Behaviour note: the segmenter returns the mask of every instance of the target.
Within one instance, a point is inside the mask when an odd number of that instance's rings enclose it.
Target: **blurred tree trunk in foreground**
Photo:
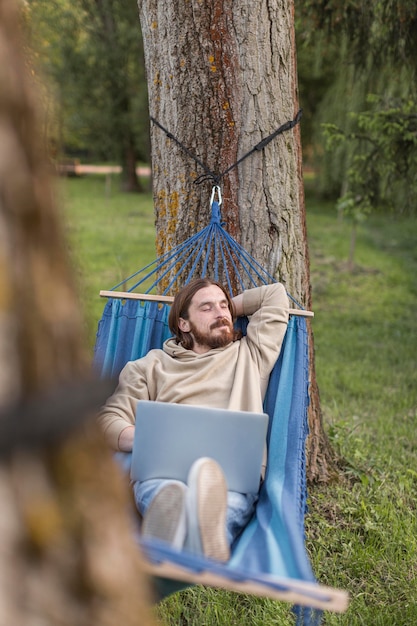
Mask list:
[[[128,489],[112,462],[92,419],[95,405],[103,400],[104,384],[89,379],[89,359],[85,351],[84,329],[66,255],[66,246],[52,198],[52,190],[37,134],[35,108],[26,75],[18,26],[19,20],[16,0],[1,0],[0,5],[0,456],[1,543],[0,564],[0,624],[10,626],[42,625],[47,626],[130,626],[150,623],[145,602],[146,586],[130,523]]]
[[[294,25],[294,9],[292,0],[261,1],[254,10],[251,0],[233,3],[225,0],[214,0],[204,3],[194,0],[179,4],[168,1],[139,0],[151,115],[214,173],[221,174],[286,122],[295,119],[298,109],[298,96]],[[223,200],[222,215],[229,233],[265,268],[282,282],[295,299],[307,308],[311,308],[311,297],[299,126],[279,135],[263,149],[256,151],[221,179]],[[151,127],[152,161],[158,254],[162,254],[209,224],[212,179],[195,186],[195,179],[206,172],[155,124]],[[333,453],[324,433],[315,373],[313,339],[310,328],[311,360],[311,391],[308,477],[312,480],[328,480],[333,471]]]

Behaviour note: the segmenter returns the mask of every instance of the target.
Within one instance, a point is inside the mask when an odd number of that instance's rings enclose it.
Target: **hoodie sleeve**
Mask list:
[[[141,367],[140,360],[128,362],[121,372],[119,378],[119,383],[114,393],[107,399],[106,403],[102,408],[98,416],[99,423],[104,433],[105,438],[112,449],[119,450],[118,442],[121,432],[127,427],[135,424],[137,402],[141,399],[146,400],[150,399],[147,383]]]
[[[243,294],[243,310],[245,315],[249,317],[246,339],[248,346],[253,358],[257,361],[260,373],[263,378],[269,375],[279,355],[287,327],[289,314],[289,303],[285,288],[280,282],[247,290]]]

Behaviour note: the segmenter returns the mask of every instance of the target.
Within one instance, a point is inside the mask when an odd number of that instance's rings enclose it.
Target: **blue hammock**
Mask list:
[[[307,418],[308,396],[308,341],[305,317],[291,315],[280,356],[271,374],[264,407],[270,418],[268,433],[268,466],[254,517],[232,547],[232,556],[228,564],[221,564],[200,556],[174,550],[159,542],[139,540],[147,558],[149,571],[155,576],[161,597],[181,588],[186,584],[206,584],[288,601],[296,605],[297,623],[307,625],[320,623],[322,610],[345,611],[347,604],[346,593],[316,584],[304,543],[304,517],[306,509],[305,443],[308,431]],[[118,297],[115,291],[116,298],[109,298],[99,324],[95,352],[95,364],[104,376],[117,377],[126,362],[142,357],[152,348],[161,348],[164,341],[171,336],[168,326],[169,305],[158,302]],[[189,264],[191,269],[182,284],[190,280],[203,251],[216,259],[233,259],[232,266],[236,272],[242,266],[246,277],[251,271],[251,285],[273,282],[272,278],[245,252],[225,232],[220,222],[218,204],[214,202],[214,209],[210,225],[176,250],[158,260],[153,270],[148,266],[141,271],[146,276],[133,286],[131,291],[156,272],[164,274],[163,268],[174,264],[177,268],[180,255],[182,272]],[[118,455],[128,472],[130,462],[130,454]],[[213,278],[218,278],[219,269],[215,267]],[[221,237],[222,248],[219,253],[218,241]],[[238,320],[245,330],[245,320]],[[238,284],[244,278],[238,274]],[[154,289],[157,281],[148,289]],[[113,292],[101,292],[108,296]]]

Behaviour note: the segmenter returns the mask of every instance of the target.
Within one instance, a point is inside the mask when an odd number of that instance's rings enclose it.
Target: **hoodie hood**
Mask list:
[[[212,349],[202,354],[199,354],[189,349],[185,349],[181,344],[176,342],[175,338],[169,338],[164,342],[163,347],[163,351],[167,354],[173,358],[182,360],[183,361],[189,361],[202,358],[206,358],[220,352],[222,352],[232,346],[233,342],[224,347]]]

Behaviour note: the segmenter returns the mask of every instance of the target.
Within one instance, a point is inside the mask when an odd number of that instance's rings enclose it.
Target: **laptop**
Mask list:
[[[209,457],[215,459],[223,469],[229,490],[245,493],[256,493],[259,488],[263,455],[265,446],[268,423],[268,414],[256,413],[161,402],[140,400],[137,405],[135,435],[132,455],[131,476],[132,480],[139,481],[156,478],[170,478],[186,482],[189,470],[194,461],[201,457]]]

